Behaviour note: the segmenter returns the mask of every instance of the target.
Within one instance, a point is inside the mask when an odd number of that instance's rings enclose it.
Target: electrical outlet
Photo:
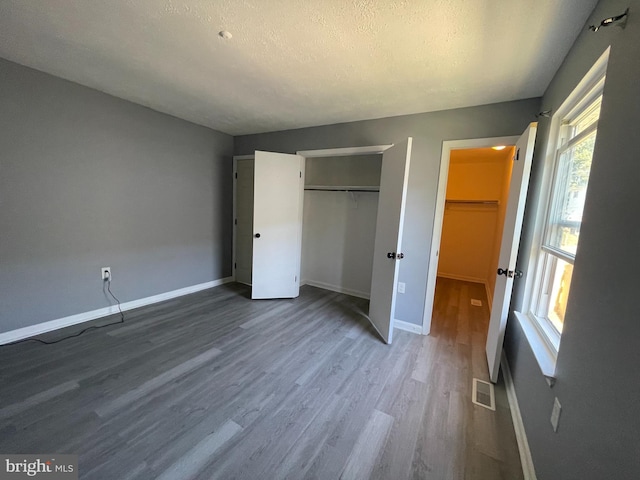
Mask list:
[[[110,267],[102,267],[101,270],[101,276],[102,280],[106,281],[107,280],[112,280],[111,269]]]
[[[551,416],[551,422],[554,432],[557,432],[561,410],[561,405],[557,397],[554,399],[554,403]]]
[[[404,282],[398,282],[398,293],[402,293],[403,294],[405,293],[405,289],[406,285]]]

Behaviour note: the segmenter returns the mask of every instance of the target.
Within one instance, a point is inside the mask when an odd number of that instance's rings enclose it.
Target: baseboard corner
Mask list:
[[[403,320],[394,319],[394,328],[401,330],[410,332],[412,333],[422,335],[422,325],[419,325],[408,322],[402,321]]]
[[[489,285],[487,281],[484,282],[484,283],[486,295],[487,297],[487,304],[490,312],[491,312],[493,301],[493,296],[490,290]]]

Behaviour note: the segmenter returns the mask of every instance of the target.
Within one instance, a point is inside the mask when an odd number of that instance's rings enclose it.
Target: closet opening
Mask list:
[[[426,289],[423,322],[423,334],[429,334],[441,316],[441,312],[459,311],[457,318],[467,330],[463,335],[476,333],[486,337],[486,351],[490,381],[497,381],[514,280],[523,276],[516,263],[538,123],[533,122],[528,125],[521,136],[448,141],[443,142]],[[485,309],[477,325],[474,324],[474,309]],[[445,306],[437,296],[447,295],[448,299]],[[485,299],[487,306],[477,305]]]
[[[376,231],[376,220],[381,177],[382,155],[391,145],[372,146],[302,151],[296,153],[301,159],[300,176],[302,180],[301,207],[299,286],[309,285],[366,299],[370,298],[374,243]],[[236,281],[251,286],[253,282],[254,215],[255,195],[255,155],[234,156],[234,238],[233,261]]]
[[[233,260],[236,281],[251,285],[251,299],[294,298],[298,296],[300,286],[306,284],[371,300],[367,318],[385,343],[392,343],[399,263],[404,257],[402,250],[402,233],[413,138],[408,137],[397,144],[307,151],[288,154],[256,150],[254,155],[234,156],[234,237]]]
[[[370,299],[370,293],[382,160],[381,154],[329,157],[305,157],[305,166],[302,235],[301,286],[305,284],[366,299]]]
[[[451,150],[450,156],[440,243],[434,299],[434,311],[431,332],[440,332],[447,327],[443,323],[451,320],[445,311],[454,305],[474,324],[469,326],[470,331],[486,335],[495,286],[512,169],[515,147],[502,145],[497,148],[488,147]]]

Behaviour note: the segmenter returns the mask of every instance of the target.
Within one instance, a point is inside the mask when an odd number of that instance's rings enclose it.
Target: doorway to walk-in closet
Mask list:
[[[490,381],[497,381],[514,279],[522,277],[523,273],[516,268],[518,250],[537,128],[536,122],[529,124],[521,136],[447,141],[443,143],[427,284],[423,322],[423,333],[438,334],[443,327],[456,343],[468,344],[469,336],[480,335],[486,339],[486,354]]]
[[[458,149],[451,151],[442,229],[435,296],[435,305],[440,308],[451,303],[455,298],[462,299],[472,307],[483,308],[488,312],[492,302],[509,190],[515,146],[495,146],[491,148]],[[431,329],[443,328],[441,324],[446,315],[436,315]],[[486,335],[487,325],[481,328]]]

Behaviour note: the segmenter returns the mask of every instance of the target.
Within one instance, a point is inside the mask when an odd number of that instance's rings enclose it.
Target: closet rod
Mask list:
[[[320,188],[314,187],[305,187],[304,190],[313,191],[327,191],[350,192],[379,192],[379,188],[376,189],[372,188],[328,188],[324,187]]]
[[[445,203],[464,204],[479,204],[496,205],[500,204],[498,200],[452,200],[447,199]]]

